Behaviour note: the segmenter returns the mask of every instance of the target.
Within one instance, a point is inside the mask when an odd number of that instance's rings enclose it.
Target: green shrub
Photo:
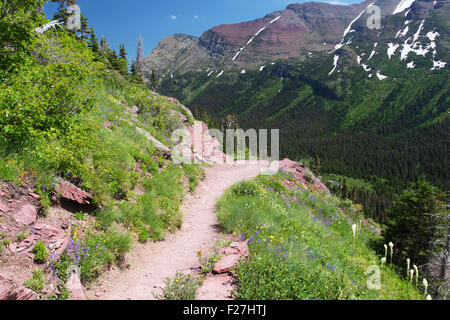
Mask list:
[[[184,274],[180,272],[177,272],[174,278],[166,278],[164,282],[165,282],[165,287],[161,295],[155,295],[155,298],[162,300],[194,300],[196,295],[196,291],[201,284],[201,280],[194,276],[190,274]]]
[[[254,196],[258,194],[259,190],[259,188],[257,184],[253,181],[244,181],[239,183],[232,187],[232,190],[233,194],[240,196]]]
[[[306,172],[304,175],[304,179],[309,183],[313,183],[313,178],[311,173],[310,172]]]
[[[27,288],[39,293],[41,292],[45,285],[44,281],[45,279],[43,270],[39,269],[35,269],[37,270],[34,270],[32,278],[29,279],[24,282],[24,286]]]
[[[22,241],[30,235],[25,231],[27,230],[25,230],[17,236],[17,241],[20,242]]]
[[[48,255],[48,253],[47,249],[42,241],[38,240],[33,250],[34,255],[35,253],[34,260],[37,263],[45,263],[47,259]]]
[[[28,139],[38,137],[53,132],[67,133],[74,122],[73,114],[85,111],[92,106],[92,96],[89,88],[84,87],[87,75],[86,68],[71,62],[30,66],[27,72],[22,72],[14,76],[9,86],[0,85],[0,132],[7,141],[16,142],[22,142]]]

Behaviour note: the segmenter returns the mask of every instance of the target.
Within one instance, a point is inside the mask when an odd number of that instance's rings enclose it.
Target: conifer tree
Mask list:
[[[432,185],[422,176],[417,182],[413,183],[396,198],[393,208],[389,215],[389,219],[383,232],[384,241],[392,242],[396,244],[398,252],[396,259],[400,265],[408,257],[418,265],[422,265],[428,263],[433,254],[439,249],[439,240],[445,239],[448,231],[449,219],[449,214],[445,207],[445,194],[438,188]]]
[[[124,43],[123,45],[122,43],[120,46],[120,54],[119,54],[121,58],[126,60],[127,58],[126,59],[127,53],[125,47]]]
[[[84,41],[89,39],[89,35],[91,34],[92,30],[89,26],[88,24],[88,20],[82,13],[81,15],[81,27],[80,32],[79,30],[80,35],[79,37],[81,41]]]
[[[91,27],[90,33],[90,37],[88,45],[88,49],[89,47],[94,53],[99,54],[100,54],[100,47],[93,27]]]

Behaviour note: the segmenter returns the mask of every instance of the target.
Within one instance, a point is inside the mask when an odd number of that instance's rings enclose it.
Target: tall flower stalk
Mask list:
[[[410,268],[410,260],[408,257],[406,260],[407,264],[406,273],[407,278],[408,276],[408,275]]]
[[[413,267],[415,271],[416,279],[416,287],[418,284],[419,272],[417,266],[414,264],[413,263]]]
[[[424,295],[427,296],[427,293],[428,283],[426,279],[426,278],[423,279],[424,291]],[[428,297],[427,298],[428,300]]]
[[[390,261],[392,264],[393,252],[393,246],[394,246],[392,242],[389,242],[390,252]]]

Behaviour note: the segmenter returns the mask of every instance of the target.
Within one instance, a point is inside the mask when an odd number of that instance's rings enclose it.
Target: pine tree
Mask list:
[[[80,34],[79,39],[82,41],[89,39],[89,35],[91,34],[92,30],[93,29],[89,27],[88,23],[88,19],[81,14],[80,21],[81,19],[81,28],[79,32]]]
[[[118,61],[119,67],[119,71],[124,75],[128,74],[127,68],[128,64],[127,57],[126,59],[127,54],[124,43],[120,45]]]
[[[94,53],[99,54],[100,54],[100,48],[93,26],[90,31],[90,37],[88,45],[88,49],[89,47]]]
[[[54,0],[51,1],[54,2],[59,2],[59,5],[57,10],[53,16],[53,20],[57,20],[61,21],[65,23],[67,22],[68,15],[67,11],[65,7],[66,3],[66,1]]]
[[[105,37],[102,37],[100,41],[100,46],[99,44],[100,49],[100,53],[103,57],[107,58],[110,53],[110,49],[106,39]]]
[[[396,198],[393,208],[389,214],[389,219],[383,232],[383,237],[385,242],[393,242],[398,250],[397,261],[401,266],[406,258],[409,258],[418,265],[422,265],[428,263],[433,254],[440,249],[436,245],[438,241],[444,238],[447,231],[448,231],[449,217],[448,209],[446,212],[444,201],[446,195],[438,188],[432,185],[422,176],[417,182],[413,183]]]
[[[125,47],[124,43],[123,45],[122,43],[120,46],[120,54],[119,54],[121,58],[126,60],[127,58],[126,59],[127,53]]]

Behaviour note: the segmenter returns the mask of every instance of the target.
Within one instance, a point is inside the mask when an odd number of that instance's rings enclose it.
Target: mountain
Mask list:
[[[449,188],[449,162],[447,154],[450,139],[448,115],[450,102],[449,62],[450,58],[450,7],[448,1],[396,0],[383,0],[350,6],[340,6],[316,3],[289,5],[287,9],[248,23],[216,27],[208,31],[199,39],[177,35],[177,45],[171,40],[163,40],[173,44],[171,56],[167,55],[166,67],[163,62],[159,71],[161,80],[160,92],[178,98],[204,120],[212,119],[210,124],[220,128],[222,119],[232,113],[242,128],[280,128],[281,156],[297,160],[307,158],[314,159],[325,177],[331,173],[364,180],[349,189],[348,196],[364,205],[374,218],[383,219],[395,193],[422,174],[444,189]],[[375,6],[381,9],[380,29],[366,27]],[[147,59],[149,65],[160,63],[153,57],[164,47],[159,45]],[[301,27],[308,28],[317,39],[308,41],[309,33],[294,31]],[[248,46],[244,47],[264,24],[268,25]],[[278,47],[270,41],[275,33],[282,40]],[[369,183],[370,188],[362,190],[355,186]],[[182,43],[187,44],[182,51],[175,50]],[[197,50],[193,55],[189,48]]]
[[[158,74],[167,75],[171,72],[185,72],[189,70],[197,70],[202,67],[211,68],[222,66],[226,68],[249,64],[256,64],[272,59],[295,57],[305,57],[308,50],[330,50],[340,38],[343,31],[350,21],[366,7],[370,0],[350,6],[340,6],[315,2],[289,5],[286,10],[274,12],[262,18],[247,22],[217,26],[207,31],[199,38],[183,34],[177,34],[162,40],[159,44],[147,58],[148,71],[155,70]]]

